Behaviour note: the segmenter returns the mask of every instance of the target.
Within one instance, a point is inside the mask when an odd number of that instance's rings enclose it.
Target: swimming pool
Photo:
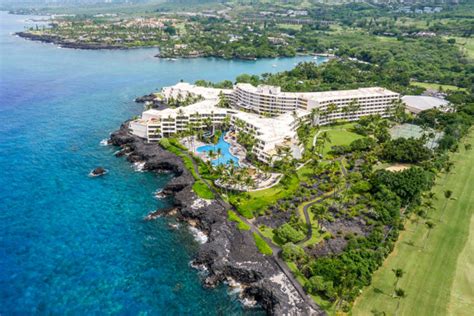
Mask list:
[[[214,145],[215,144],[208,144],[197,148],[197,152],[201,153],[205,152],[207,153],[212,150],[215,155],[220,147],[221,153],[220,157],[212,160],[211,163],[215,166],[222,164],[227,164],[232,163],[237,166],[239,165],[239,159],[230,153],[230,144],[224,140],[224,133],[219,139],[218,143]]]

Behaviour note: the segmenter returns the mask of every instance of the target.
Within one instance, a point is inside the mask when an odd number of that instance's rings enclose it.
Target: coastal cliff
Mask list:
[[[131,48],[124,45],[117,45],[101,43],[86,43],[78,41],[70,41],[62,38],[58,36],[43,34],[36,34],[28,32],[18,32],[14,35],[24,38],[35,41],[46,43],[52,43],[60,46],[64,48],[85,49],[89,50],[112,49],[128,49]]]
[[[251,234],[247,231],[241,231],[236,228],[234,223],[227,220],[227,209],[224,202],[217,200],[205,200],[198,197],[192,190],[194,179],[179,157],[163,149],[157,144],[150,144],[139,138],[130,134],[128,130],[128,124],[124,123],[118,131],[111,134],[110,144],[123,148],[118,155],[126,156],[129,162],[145,162],[144,170],[159,172],[164,171],[171,171],[176,176],[163,188],[163,193],[174,196],[174,209],[178,219],[187,222],[205,233],[208,237],[207,242],[201,245],[193,264],[208,271],[208,275],[204,281],[204,287],[214,287],[223,282],[238,282],[243,286],[242,297],[257,301],[270,315],[320,315],[325,313],[315,310],[306,304],[286,276],[281,270],[273,257],[264,256],[258,252]],[[175,213],[170,211],[170,216]]]

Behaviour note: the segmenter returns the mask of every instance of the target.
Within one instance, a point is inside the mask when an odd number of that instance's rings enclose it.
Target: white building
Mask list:
[[[423,111],[435,108],[445,108],[449,105],[448,101],[443,99],[430,96],[418,96],[408,95],[401,98],[403,102],[406,106],[406,109],[413,114],[417,114]]]
[[[393,101],[399,98],[399,94],[383,88],[376,87],[351,90],[303,93],[281,92],[280,87],[268,86],[262,86],[255,87],[249,84],[237,84],[234,89],[233,93],[230,97],[231,103],[237,108],[245,109],[266,116],[277,116],[287,112],[301,109],[309,111],[317,109],[320,115],[320,125],[327,124],[334,120],[343,119],[351,121],[356,120],[361,116],[372,114],[379,114],[386,117],[387,107],[391,107]],[[327,112],[329,105],[336,106],[334,111],[330,113]],[[352,111],[346,111],[349,105],[353,105]]]
[[[238,131],[244,131],[253,135],[256,140],[256,144],[253,148],[253,152],[260,161],[271,164],[280,147],[285,146],[290,148],[292,155],[296,158],[300,158],[304,147],[299,144],[296,131],[301,122],[307,120],[314,115],[316,120],[312,123],[323,125],[338,120],[356,120],[362,116],[373,114],[387,115],[387,110],[393,106],[393,101],[399,99],[399,94],[383,88],[364,88],[353,90],[303,93],[282,92],[280,87],[268,86],[263,85],[256,87],[249,84],[238,84],[232,89],[218,89],[195,86],[188,83],[179,83],[173,86],[163,88],[161,93],[164,100],[184,98],[188,95],[194,97],[199,96],[204,100],[187,106],[157,110],[153,109],[143,112],[141,119],[135,120],[130,123],[130,128],[132,133],[151,142],[191,129],[204,128],[206,124],[219,125],[229,116],[232,128]],[[217,107],[221,96],[227,98],[232,108],[223,108]]]

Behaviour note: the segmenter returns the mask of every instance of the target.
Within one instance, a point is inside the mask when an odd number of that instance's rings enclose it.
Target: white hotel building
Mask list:
[[[150,109],[144,112],[141,118],[130,122],[130,128],[132,133],[151,142],[157,141],[163,137],[167,137],[178,132],[184,131],[190,127],[201,128],[205,126],[204,120],[210,119],[212,123],[217,125],[222,124],[226,117],[230,116],[232,128],[238,131],[242,129],[256,137],[257,143],[253,150],[255,155],[263,162],[270,163],[276,153],[279,146],[289,146],[295,158],[300,157],[303,149],[298,143],[296,131],[300,122],[309,118],[313,109],[318,110],[314,124],[324,125],[336,120],[344,119],[350,121],[358,120],[362,116],[373,114],[387,116],[387,109],[393,108],[393,101],[400,98],[399,94],[383,88],[375,87],[350,90],[302,93],[284,92],[278,87],[261,85],[257,87],[247,84],[240,83],[235,85],[233,89],[219,89],[200,87],[186,83],[179,83],[173,86],[162,88],[163,100],[184,98],[188,95],[193,96],[201,96],[203,100],[193,104],[173,109],[169,108],[161,110]],[[223,108],[217,107],[221,94],[229,101],[231,108]],[[352,104],[358,105],[350,111],[343,110]],[[328,108],[332,108],[333,112],[327,112]]]

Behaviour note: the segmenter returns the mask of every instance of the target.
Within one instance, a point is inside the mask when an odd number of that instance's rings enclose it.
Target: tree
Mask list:
[[[440,222],[444,216],[445,211],[447,206],[447,203],[452,197],[453,192],[450,190],[445,190],[444,193],[445,201],[443,209],[443,211],[440,217]]]
[[[332,103],[331,103],[329,104],[328,104],[325,112],[324,113],[325,117],[326,115],[326,120],[329,121],[329,116],[337,111],[338,108],[336,104]]]
[[[395,294],[394,297],[398,299],[397,306],[395,313],[396,316],[398,313],[399,308],[401,299],[406,297],[406,294],[404,290],[400,288],[399,288],[395,290]]]
[[[392,269],[392,271],[394,274],[396,278],[395,287],[395,291],[397,288],[399,280],[403,277],[404,273],[403,269],[399,268],[395,269]]]
[[[316,121],[318,121],[319,123],[320,109],[318,108],[312,108],[310,114],[311,123],[312,125],[316,125]]]
[[[283,259],[286,261],[293,261],[298,262],[306,259],[306,254],[303,248],[294,244],[290,242],[283,245],[281,254]]]
[[[429,237],[431,231],[435,226],[436,225],[432,222],[430,221],[426,221],[428,222],[425,222],[425,224],[428,229],[428,233],[427,233],[423,247],[423,249],[425,249],[427,241]]]
[[[217,148],[217,161],[218,159],[217,163],[219,166],[220,162],[220,157],[222,153],[222,149],[220,148],[221,147]]]
[[[274,230],[275,235],[281,242],[286,243],[290,242],[295,243],[299,242],[305,238],[305,234],[302,232],[292,227],[289,223],[285,223],[279,227]]]
[[[384,144],[380,153],[380,158],[392,162],[413,163],[417,163],[428,159],[432,156],[432,151],[424,146],[424,143],[420,140],[412,138],[397,138],[399,139],[390,140]]]
[[[318,135],[318,141],[320,141],[320,147],[319,152],[321,156],[323,154],[323,150],[326,142],[331,143],[331,140],[329,134],[325,131]]]

